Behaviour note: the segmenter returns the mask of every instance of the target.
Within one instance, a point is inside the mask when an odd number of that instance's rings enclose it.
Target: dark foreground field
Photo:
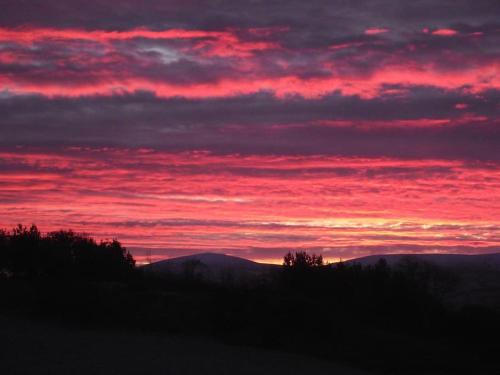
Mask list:
[[[202,259],[183,259],[181,265],[158,273],[158,268],[137,268],[132,257],[118,241],[98,242],[85,236],[63,231],[42,236],[36,227],[26,228],[21,226],[0,236],[0,362],[0,374],[271,374],[345,374],[358,373],[348,368],[361,369],[370,373],[406,375],[427,374],[500,374],[500,311],[498,303],[500,292],[498,267],[490,260],[480,267],[448,268],[411,258],[404,258],[393,264],[381,259],[372,264],[347,264],[325,265],[321,257],[301,252],[285,254],[282,267],[263,267],[248,261],[204,254]],[[227,265],[234,265],[230,270],[214,267],[207,257]]]
[[[300,374],[361,375],[366,373],[333,363],[290,354],[244,347],[224,345],[210,340],[175,336],[132,333],[107,332],[65,328],[57,325],[30,321],[23,319],[0,316],[0,330],[2,334],[0,349],[0,374],[7,375],[48,374],[53,375],[120,375],[135,374],[182,375],[215,374],[219,375],[258,374]]]

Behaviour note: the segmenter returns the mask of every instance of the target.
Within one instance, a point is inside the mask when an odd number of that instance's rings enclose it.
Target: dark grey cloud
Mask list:
[[[86,97],[70,99],[57,98],[53,99],[37,96],[7,96],[0,100],[0,145],[5,147],[24,146],[146,147],[163,150],[176,151],[202,149],[218,153],[261,153],[312,154],[316,153],[365,156],[437,157],[471,159],[500,159],[500,129],[498,124],[499,94],[494,89],[479,96],[461,91],[445,91],[422,87],[411,89],[409,97],[381,97],[369,100],[335,94],[318,100],[309,100],[299,97],[281,100],[265,93],[234,98],[197,100],[177,99],[160,99],[148,93],[107,97]],[[438,126],[422,124],[422,119],[451,121]],[[326,125],[321,121],[345,121],[345,125]],[[466,104],[466,110],[460,110],[455,107],[457,103]],[[394,121],[405,121],[398,126],[394,126]]]
[[[308,44],[316,42],[320,39],[327,39],[332,31],[350,34],[354,30],[363,30],[367,27],[399,27],[419,29],[426,26],[444,27],[458,24],[485,24],[498,22],[499,3],[495,0],[439,0],[402,1],[392,0],[360,0],[355,2],[342,0],[314,0],[305,2],[300,0],[254,0],[250,1],[228,0],[168,0],[122,0],[118,1],[102,0],[71,0],[62,2],[57,0],[3,0],[0,24],[10,26],[33,24],[58,27],[75,27],[111,29],[124,29],[132,27],[146,26],[155,28],[176,27],[219,29],[236,26],[249,27],[287,26],[301,31],[302,40],[307,39]]]

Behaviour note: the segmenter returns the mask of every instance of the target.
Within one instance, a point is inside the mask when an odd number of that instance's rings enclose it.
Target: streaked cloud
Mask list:
[[[69,226],[78,231],[89,231],[99,238],[118,237],[134,248],[151,248],[172,256],[172,249],[218,251],[222,248],[263,260],[264,255],[255,253],[252,249],[269,247],[322,249],[333,258],[337,249],[343,258],[359,255],[361,250],[351,253],[347,249],[392,246],[426,248],[426,251],[466,248],[481,251],[500,246],[500,226],[496,218],[500,208],[496,198],[500,193],[500,175],[497,163],[476,163],[448,160],[411,160],[316,156],[264,156],[219,155],[207,153],[168,153],[151,150],[123,149],[73,149],[55,151],[19,149],[1,153],[3,175],[0,187],[1,226],[6,227],[17,222],[30,222],[34,216],[42,229],[47,231]],[[267,254],[267,259],[278,260],[281,255],[277,251]]]

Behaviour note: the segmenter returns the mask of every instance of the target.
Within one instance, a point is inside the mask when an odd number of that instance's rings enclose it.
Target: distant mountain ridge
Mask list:
[[[271,264],[259,263],[243,258],[217,253],[201,253],[163,260],[142,267],[147,271],[156,274],[167,274],[178,275],[183,274],[190,277],[201,278],[215,281],[229,278],[236,279],[242,279],[263,276],[279,266]]]
[[[355,258],[342,262],[346,264],[351,264],[356,263],[365,266],[376,264],[380,259],[384,259],[388,265],[393,266],[406,259],[427,263],[442,267],[459,267],[464,266],[469,267],[473,266],[478,267],[500,267],[500,253],[480,254],[453,254],[403,253],[401,254],[385,254],[371,255],[358,258]],[[257,262],[244,258],[218,253],[205,252],[162,260],[143,266],[146,269],[150,269],[159,272],[171,270],[180,267],[188,262],[199,262],[210,268],[221,269],[248,270],[256,270],[269,269],[279,267],[279,265],[262,263]]]
[[[465,255],[459,254],[400,254],[374,255],[353,259],[343,262],[345,264],[360,264],[364,266],[375,265],[380,259],[384,259],[390,267],[398,267],[408,261],[420,264],[424,266],[429,265],[435,268],[435,272],[443,272],[453,275],[454,287],[443,297],[447,303],[456,306],[462,306],[466,304],[490,306],[500,310],[500,252],[492,254]],[[144,271],[161,276],[178,276],[194,280],[204,280],[225,283],[231,282],[260,281],[265,280],[282,267],[279,265],[259,263],[243,258],[217,253],[201,253],[164,260],[143,266]]]

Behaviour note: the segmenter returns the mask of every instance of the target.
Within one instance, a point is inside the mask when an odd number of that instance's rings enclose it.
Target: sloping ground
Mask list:
[[[224,375],[285,374],[290,375],[297,374],[362,375],[367,373],[331,363],[289,354],[241,347],[233,347],[202,339],[111,332],[107,333],[77,330],[68,330],[60,327],[0,316],[0,374],[11,375],[47,374],[54,375],[127,375],[138,374],[190,375],[211,374]]]

